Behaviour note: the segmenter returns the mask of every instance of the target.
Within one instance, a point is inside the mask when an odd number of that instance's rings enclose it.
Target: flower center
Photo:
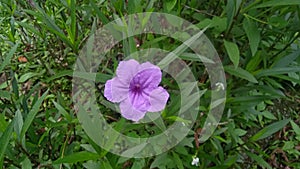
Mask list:
[[[138,74],[134,76],[130,83],[130,87],[129,87],[131,92],[138,94],[141,94],[143,92],[144,88],[143,83],[142,83],[140,78],[140,74]]]
[[[139,84],[134,84],[132,87],[132,91],[135,92],[141,92],[142,88],[141,90],[141,85]]]

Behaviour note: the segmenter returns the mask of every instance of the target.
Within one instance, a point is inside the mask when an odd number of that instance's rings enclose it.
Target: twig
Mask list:
[[[186,5],[183,6],[186,8],[191,9],[199,13],[200,13],[210,16],[214,16],[212,17],[216,16],[216,15],[208,13],[204,11],[199,10],[188,6]]]

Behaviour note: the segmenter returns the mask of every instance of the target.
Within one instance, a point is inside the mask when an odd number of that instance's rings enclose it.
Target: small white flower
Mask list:
[[[193,157],[193,160],[191,164],[197,166],[199,166],[199,158],[197,157]]]
[[[222,82],[218,82],[214,85],[216,85],[218,92],[221,88],[221,90],[225,90],[225,86]]]

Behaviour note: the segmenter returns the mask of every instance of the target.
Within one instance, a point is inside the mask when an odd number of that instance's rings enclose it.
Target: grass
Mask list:
[[[0,42],[1,46],[0,53],[0,168],[55,168],[129,168],[133,169],[148,168],[278,168],[299,168],[300,142],[299,116],[300,48],[300,2],[296,0],[279,1],[275,0],[230,0],[226,1],[182,0],[171,0],[127,1],[117,0],[107,1],[85,0],[46,0],[42,1],[2,0],[0,4]],[[118,18],[141,12],[161,12],[174,15],[190,22],[200,29],[206,29],[205,34],[218,53],[226,74],[226,103],[222,117],[211,137],[203,143],[199,143],[198,138],[202,130],[210,108],[210,101],[214,88],[206,67],[193,52],[176,39],[153,33],[140,34],[120,41],[110,50],[96,68],[96,81],[92,84],[96,90],[97,105],[108,125],[125,135],[135,138],[147,138],[162,133],[162,129],[168,128],[173,124],[191,125],[191,129],[181,142],[162,154],[145,158],[126,158],[112,153],[99,145],[99,140],[105,136],[112,140],[107,146],[117,146],[113,140],[119,141],[117,135],[101,134],[96,132],[99,127],[82,123],[81,118],[90,118],[93,114],[80,114],[72,99],[72,85],[74,66],[89,41],[88,37],[107,24]],[[104,83],[112,77],[119,62],[129,56],[139,57],[136,53],[149,48],[153,48],[176,52],[186,65],[190,68],[197,81],[196,87],[203,92],[201,98],[190,97],[189,101],[200,101],[198,117],[192,125],[178,113],[182,99],[179,93],[179,85],[171,75],[164,76],[161,85],[168,89],[170,100],[160,119],[149,123],[135,124],[122,118],[113,105],[103,97]],[[199,157],[199,166],[190,165],[194,157]],[[173,35],[180,37],[189,36],[181,34],[179,27]],[[204,57],[209,54],[210,50],[201,51]],[[140,152],[140,147],[136,147],[130,151]],[[93,124],[107,127],[96,120]],[[145,24],[149,22],[145,16],[141,22]],[[177,23],[178,21],[169,19],[166,23]],[[85,74],[79,74],[80,77],[91,78]],[[158,144],[173,140],[159,140]],[[91,96],[85,95],[85,99]],[[150,150],[154,150],[146,146]]]

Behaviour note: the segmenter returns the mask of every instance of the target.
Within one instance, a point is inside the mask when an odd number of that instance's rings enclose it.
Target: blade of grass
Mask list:
[[[90,0],[91,5],[95,11],[97,15],[98,18],[102,21],[104,25],[110,22],[109,21],[109,20],[98,7],[99,6],[95,4],[95,0]]]
[[[246,151],[245,153],[252,159],[255,161],[261,166],[268,169],[272,169],[272,168],[262,157],[258,156],[257,155]]]
[[[11,136],[13,131],[13,127],[15,122],[15,118],[14,118],[7,127],[6,129],[0,138],[0,168],[3,168],[3,162],[4,154],[9,142]]]
[[[0,65],[0,72],[2,72],[2,71],[5,67],[6,66],[9,64],[13,56],[17,49],[18,45],[18,43],[16,44],[11,48],[9,52],[6,56],[4,60]]]
[[[252,74],[245,70],[239,67],[238,66],[235,70],[235,68],[231,66],[228,66],[224,67],[224,70],[230,74],[235,75],[233,76],[239,77],[243,79],[247,80],[254,83],[258,83],[258,82],[254,76]]]
[[[300,72],[300,67],[296,66],[292,67],[276,67],[269,69],[265,69],[258,72],[257,71],[256,77],[259,78],[265,76],[272,76],[276,75],[285,74],[292,72]]]
[[[68,163],[75,163],[85,161],[91,160],[95,160],[100,158],[100,154],[99,156],[98,154],[85,151],[80,152],[74,153],[70,155],[63,158],[61,158],[53,162],[54,166],[55,164]]]
[[[187,40],[182,43],[184,44],[182,44],[174,50],[168,54],[165,58],[160,61],[157,65],[158,66],[162,69],[164,69],[166,67],[173,61],[178,57],[175,56],[179,56],[188,48],[199,38],[202,36],[208,27],[205,28],[197,33]]]
[[[22,27],[23,27],[35,34],[39,36],[39,37],[43,37],[41,33],[42,32],[40,32],[34,28],[35,27],[31,25],[23,22],[16,21],[16,23]]]
[[[248,18],[245,18],[243,22],[243,29],[245,30],[247,37],[249,41],[251,51],[252,55],[253,57],[257,51],[260,41],[261,37],[260,38],[260,33],[255,23],[256,22],[254,22]]]
[[[290,119],[286,119],[273,123],[272,124],[267,126],[261,130],[249,139],[251,140],[249,141],[256,141],[266,138],[270,136],[281,129],[285,126],[290,122]]]
[[[21,131],[20,138],[24,138],[25,134],[29,128],[36,115],[37,114],[42,103],[46,97],[48,93],[49,90],[47,90],[36,102],[33,106],[29,113],[28,114],[25,120]]]
[[[76,40],[76,0],[71,0],[70,4],[71,14],[71,32],[72,34],[70,35],[72,44],[75,44]]]
[[[72,121],[72,117],[70,115],[61,105],[54,101],[53,102],[57,110],[66,118],[68,122],[71,122]]]
[[[278,6],[293,5],[300,5],[300,1],[298,0],[283,0],[285,1],[281,0],[283,1],[277,0],[270,0],[272,1],[267,1],[263,3],[253,7],[256,8],[260,8],[267,7]]]

